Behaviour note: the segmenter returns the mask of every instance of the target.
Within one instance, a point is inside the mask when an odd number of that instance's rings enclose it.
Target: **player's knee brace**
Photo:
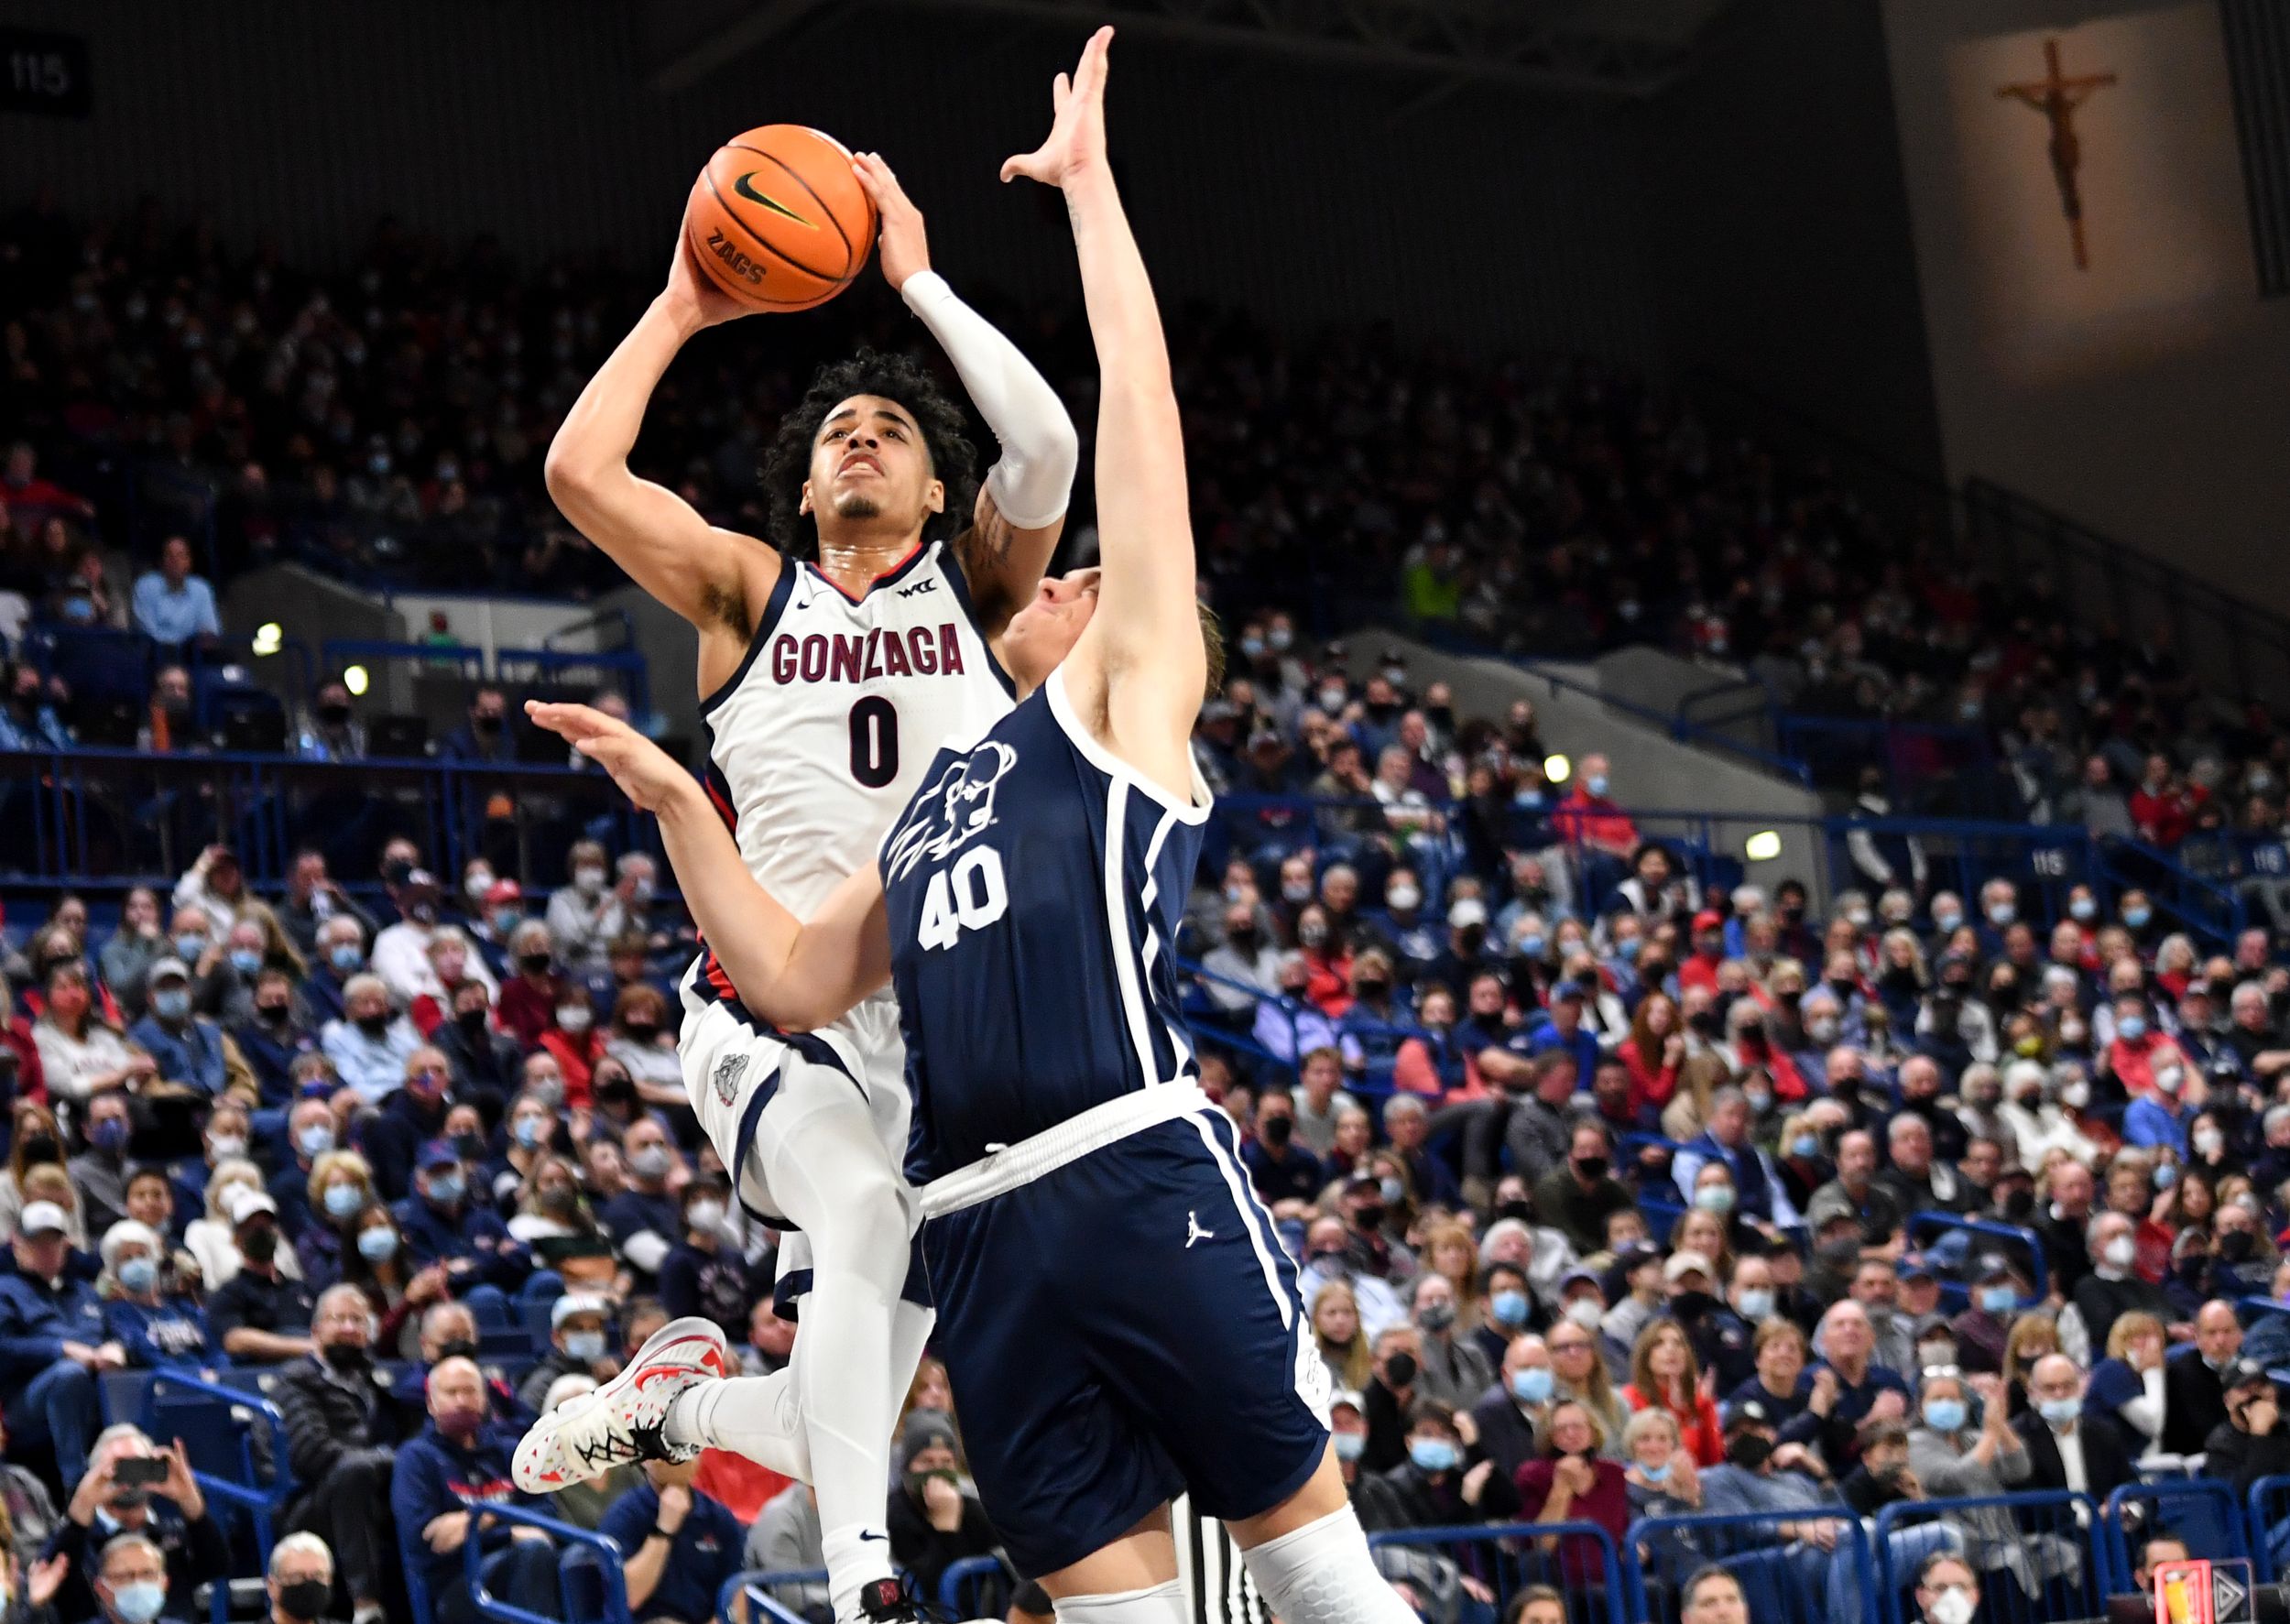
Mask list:
[[[1415,1615],[1390,1587],[1376,1567],[1356,1514],[1348,1507],[1245,1552],[1242,1558],[1253,1581],[1282,1624],[1415,1624]]]
[[[1067,1597],[1054,1601],[1055,1616],[1060,1624],[1185,1624],[1187,1616],[1182,1586],[1173,1578],[1164,1584],[1139,1590]]]

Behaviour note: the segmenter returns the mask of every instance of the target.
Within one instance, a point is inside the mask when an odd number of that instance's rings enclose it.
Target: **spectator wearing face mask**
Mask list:
[[[356,1624],[372,1624],[382,1617],[383,1564],[388,1549],[388,1488],[394,1457],[392,1416],[377,1379],[371,1345],[372,1315],[365,1298],[356,1286],[334,1286],[320,1298],[311,1325],[317,1351],[280,1370],[272,1395],[284,1416],[289,1463],[299,1488],[283,1521],[288,1530],[317,1534],[342,1557],[344,1581],[352,1599]]]
[[[1452,1409],[1466,1407],[1478,1400],[1494,1379],[1491,1365],[1474,1337],[1458,1330],[1456,1301],[1453,1285],[1445,1277],[1427,1270],[1416,1279],[1412,1298],[1413,1322],[1418,1331],[1417,1346],[1418,1377],[1413,1389],[1416,1398],[1435,1401]]]
[[[605,1297],[570,1292],[551,1305],[551,1347],[518,1386],[518,1401],[537,1413],[545,1410],[547,1398],[556,1381],[572,1376],[588,1378],[600,1383],[618,1375],[621,1366],[610,1349],[607,1331],[610,1305]]]
[[[903,1423],[893,1463],[897,1477],[888,1503],[886,1525],[894,1560],[912,1575],[923,1595],[936,1595],[945,1571],[958,1562],[991,1552],[998,1542],[978,1501],[961,1488],[959,1447],[950,1416],[939,1411],[917,1410]]]
[[[2119,1431],[2109,1421],[2085,1414],[2083,1377],[2074,1363],[2063,1355],[2054,1354],[2037,1360],[2029,1374],[2028,1388],[2031,1408],[2013,1423],[2028,1452],[2031,1466],[2027,1488],[2087,1493],[2102,1503],[2114,1489],[2137,1479],[2136,1467]]]
[[[475,1098],[507,1099],[517,1092],[522,1081],[524,1057],[516,1041],[495,1027],[491,997],[484,985],[470,979],[453,990],[447,1018],[439,1021],[427,1041],[445,1057],[458,1091]]]
[[[195,1299],[174,1279],[161,1237],[148,1226],[134,1219],[121,1219],[106,1231],[100,1249],[109,1287],[103,1309],[105,1341],[119,1346],[130,1368],[147,1369],[168,1368],[194,1370],[212,1362],[214,1355],[202,1313]]]
[[[190,969],[180,958],[169,957],[156,961],[148,975],[148,1013],[129,1030],[128,1037],[154,1060],[162,1082],[210,1100],[219,1097],[231,1081],[233,1069],[224,1033],[214,1022],[193,1013]]]
[[[228,1211],[241,1267],[209,1300],[207,1317],[213,1340],[231,1360],[243,1364],[278,1364],[310,1354],[313,1346],[309,1333],[313,1303],[308,1286],[282,1268],[280,1259],[293,1257],[279,1233],[276,1204],[257,1187],[236,1192]]]
[[[317,929],[311,966],[301,986],[301,997],[320,1025],[345,1018],[348,983],[363,972],[365,962],[364,944],[366,936],[359,920],[338,910],[330,915]]]
[[[344,1017],[326,1024],[321,1034],[321,1049],[333,1063],[344,1084],[354,1090],[366,1104],[378,1106],[398,1087],[421,1040],[410,1022],[401,1016],[393,1015],[387,987],[378,975],[360,973],[344,986]]]
[[[1978,1577],[1968,1562],[1950,1552],[1936,1552],[1927,1556],[1918,1569],[1914,1595],[1919,1615],[1917,1624],[1970,1624],[1979,1608],[1980,1590]]]
[[[2059,1322],[2062,1348],[2073,1354],[2104,1346],[2119,1315],[2136,1311],[2166,1324],[2174,1322],[2173,1311],[2161,1290],[2134,1272],[2137,1254],[2133,1219],[2111,1209],[2094,1215],[2087,1227],[2087,1248],[2091,1268],[2075,1285]]]
[[[2290,1473],[2290,1428],[2282,1427],[2280,1394],[2263,1367],[2252,1360],[2237,1359],[2221,1373],[2225,1417],[2211,1429],[2205,1441],[2206,1476],[2231,1483],[2238,1496],[2247,1496],[2250,1487],[2263,1478]]]
[[[733,1241],[727,1226],[732,1193],[728,1182],[717,1175],[702,1175],[688,1182],[679,1196],[683,1213],[679,1236],[659,1269],[660,1301],[672,1318],[697,1317],[710,1319],[724,1329],[727,1337],[737,1337],[747,1327],[748,1305],[758,1293],[769,1293],[771,1282],[768,1270],[751,1275],[746,1258]]]
[[[417,1159],[413,1193],[390,1209],[410,1260],[418,1269],[442,1264],[456,1297],[484,1285],[514,1293],[532,1270],[529,1249],[510,1236],[505,1225],[489,1205],[471,1195],[462,1156],[452,1144],[433,1140],[422,1148]]]
[[[228,1036],[250,1071],[262,1104],[274,1108],[289,1103],[297,1093],[292,1074],[295,1062],[301,1056],[318,1052],[320,1042],[298,1008],[295,978],[285,970],[266,968],[258,972],[252,983],[249,1019],[229,1029]]]
[[[1495,1463],[1498,1475],[1514,1479],[1519,1467],[1536,1453],[1541,1436],[1547,1431],[1550,1407],[1555,1393],[1555,1376],[1543,1338],[1530,1333],[1514,1335],[1504,1352],[1495,1380],[1469,1410],[1479,1449]]]
[[[383,1098],[379,1110],[365,1121],[360,1130],[377,1193],[386,1203],[402,1200],[411,1190],[417,1158],[423,1145],[442,1136],[451,1106],[452,1079],[445,1056],[438,1048],[424,1045],[414,1049],[402,1063],[402,1084]]]
[[[581,972],[605,968],[608,943],[628,926],[623,898],[610,888],[606,854],[600,844],[583,840],[573,845],[567,860],[572,883],[551,894],[545,919],[551,948],[560,963]]]
[[[1286,1089],[1266,1088],[1257,1103],[1254,1138],[1242,1148],[1242,1158],[1257,1194],[1277,1213],[1282,1203],[1307,1204],[1315,1197],[1326,1179],[1323,1164],[1313,1152],[1295,1140],[1295,1113],[1292,1097]]]
[[[547,1505],[514,1489],[509,1466],[517,1437],[490,1421],[483,1377],[473,1359],[449,1357],[429,1374],[427,1400],[428,1425],[399,1448],[389,1497],[406,1571],[423,1575],[439,1624],[471,1624],[475,1616],[465,1575],[463,1544],[473,1537],[482,1542],[481,1573],[489,1594],[506,1602],[549,1617],[558,1614],[557,1554],[545,1533],[496,1522],[480,1529],[474,1525],[470,1502],[497,1501],[545,1513]]]
[[[1354,1498],[1363,1527],[1372,1531],[1505,1520],[1518,1510],[1520,1499],[1512,1484],[1499,1476],[1491,1458],[1479,1457],[1476,1446],[1467,1440],[1471,1430],[1448,1404],[1422,1399],[1409,1410],[1405,1458],[1401,1464],[1358,1482]]]
[[[601,1205],[598,1215],[622,1254],[647,1282],[656,1277],[677,1237],[683,1233],[682,1215],[677,1200],[668,1191],[668,1181],[677,1166],[677,1158],[662,1124],[649,1116],[639,1117],[628,1130],[624,1142],[628,1187]]]
[[[1313,1220],[1306,1231],[1304,1267],[1300,1274],[1299,1290],[1305,1302],[1315,1302],[1324,1286],[1339,1283],[1349,1288],[1362,1334],[1372,1342],[1386,1330],[1407,1324],[1408,1310],[1387,1280],[1357,1267],[1352,1236],[1342,1218],[1324,1216]]]
[[[612,1034],[596,1027],[594,1008],[578,982],[567,981],[549,1023],[540,1035],[537,1048],[555,1059],[565,1082],[568,1099],[577,1104],[593,1098],[594,1074],[608,1062],[624,1074],[627,1068],[608,1055]],[[633,1079],[629,1083],[632,1098],[635,1093]]]
[[[1420,1367],[1417,1357],[1420,1335],[1412,1324],[1401,1324],[1378,1334],[1372,1340],[1374,1371],[1362,1394],[1369,1438],[1361,1461],[1363,1474],[1389,1471],[1407,1458],[1408,1415],[1416,1399]]]

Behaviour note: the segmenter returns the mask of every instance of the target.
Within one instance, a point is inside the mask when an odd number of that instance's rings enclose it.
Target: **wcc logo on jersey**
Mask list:
[[[1017,752],[1008,745],[990,738],[971,753],[949,762],[932,784],[917,796],[889,846],[885,877],[902,878],[926,857],[943,860],[994,823],[996,787],[1016,764]]]

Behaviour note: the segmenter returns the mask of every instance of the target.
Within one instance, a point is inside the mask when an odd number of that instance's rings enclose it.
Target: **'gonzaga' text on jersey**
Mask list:
[[[1191,803],[1180,801],[1111,755],[1072,712],[1059,671],[971,745],[942,750],[879,853],[914,1117],[907,1175],[917,1183],[977,1161],[993,1147],[1017,1143],[1127,1092],[1198,1077],[1173,967],[1175,939],[1210,804],[1196,773]]]
[[[760,883],[800,918],[809,918],[837,882],[867,861],[885,825],[908,801],[942,744],[976,736],[1010,708],[1012,689],[980,633],[960,568],[943,542],[924,542],[854,599],[809,562],[786,560],[741,667],[701,708],[708,732],[709,790],[734,830],[744,860]]]

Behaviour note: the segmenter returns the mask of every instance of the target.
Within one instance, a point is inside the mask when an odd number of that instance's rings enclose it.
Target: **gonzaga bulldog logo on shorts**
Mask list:
[[[728,1108],[736,1098],[740,1082],[750,1058],[746,1054],[733,1054],[724,1057],[716,1065],[713,1076],[714,1092],[721,1104]]]

